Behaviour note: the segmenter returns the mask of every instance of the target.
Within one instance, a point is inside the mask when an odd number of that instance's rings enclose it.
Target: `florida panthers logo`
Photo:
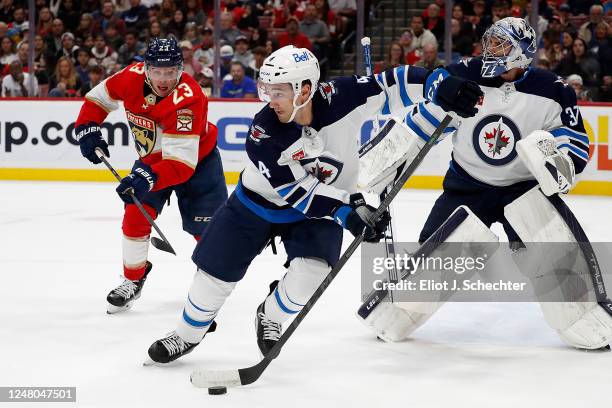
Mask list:
[[[476,152],[481,159],[489,164],[498,166],[506,164],[510,162],[517,156],[516,147],[516,142],[521,139],[520,131],[514,122],[507,117],[502,115],[491,115],[484,118],[475,126],[473,136],[473,145]]]
[[[127,119],[129,123],[131,132],[135,142],[136,149],[140,157],[146,156],[152,152],[155,146],[156,140],[156,129],[155,124],[151,119],[141,116],[135,115],[128,111],[126,111]]]
[[[343,167],[343,163],[329,157],[320,156],[315,158],[300,160],[302,167],[310,174],[316,178],[321,182],[327,184],[331,184],[337,179],[341,172]]]

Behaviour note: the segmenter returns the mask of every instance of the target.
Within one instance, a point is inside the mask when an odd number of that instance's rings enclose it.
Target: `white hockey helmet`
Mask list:
[[[288,45],[277,50],[265,59],[259,73],[258,86],[258,94],[260,99],[265,102],[270,102],[271,98],[267,86],[286,83],[290,84],[293,92],[293,105],[294,109],[288,122],[293,120],[298,110],[304,106],[312,99],[317,88],[320,76],[320,68],[318,60],[312,52],[304,48],[297,48],[291,45]],[[296,103],[301,91],[303,82],[307,80],[310,81],[311,89],[308,99],[302,105],[297,105]]]

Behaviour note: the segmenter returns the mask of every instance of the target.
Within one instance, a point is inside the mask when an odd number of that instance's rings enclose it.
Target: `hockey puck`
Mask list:
[[[209,387],[208,390],[209,395],[222,395],[227,393],[227,387],[223,386],[216,386],[212,387]]]

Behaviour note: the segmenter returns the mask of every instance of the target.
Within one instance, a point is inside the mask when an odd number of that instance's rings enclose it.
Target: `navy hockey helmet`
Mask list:
[[[144,56],[145,66],[145,71],[147,80],[150,84],[152,79],[150,69],[154,67],[157,68],[177,68],[176,85],[179,82],[183,71],[183,60],[182,51],[174,38],[170,37],[171,38],[153,38],[149,44]]]
[[[537,48],[535,31],[524,19],[512,17],[507,17],[498,21],[488,28],[484,34],[482,40],[482,55],[483,63],[481,71],[481,76],[485,78],[496,77],[514,68],[525,68],[529,66],[535,55]]]

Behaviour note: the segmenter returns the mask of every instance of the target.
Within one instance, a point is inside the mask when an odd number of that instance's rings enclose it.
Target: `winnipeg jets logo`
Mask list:
[[[336,181],[341,172],[343,167],[343,163],[333,158],[322,156],[310,159],[300,160],[303,168],[310,174],[316,178],[321,182],[326,184],[330,184]]]
[[[333,81],[329,82],[321,82],[319,85],[319,90],[323,98],[331,105],[332,96],[336,94],[338,92],[337,91],[333,83]]]
[[[521,139],[520,131],[514,122],[506,116],[500,115],[491,115],[484,118],[475,126],[473,136],[473,145],[476,152],[481,159],[487,163],[493,165],[505,165],[514,159],[517,155],[515,147],[517,141]]]
[[[255,125],[250,127],[249,133],[249,137],[254,143],[259,144],[264,139],[270,138],[270,136],[265,134],[265,130],[259,126]]]

